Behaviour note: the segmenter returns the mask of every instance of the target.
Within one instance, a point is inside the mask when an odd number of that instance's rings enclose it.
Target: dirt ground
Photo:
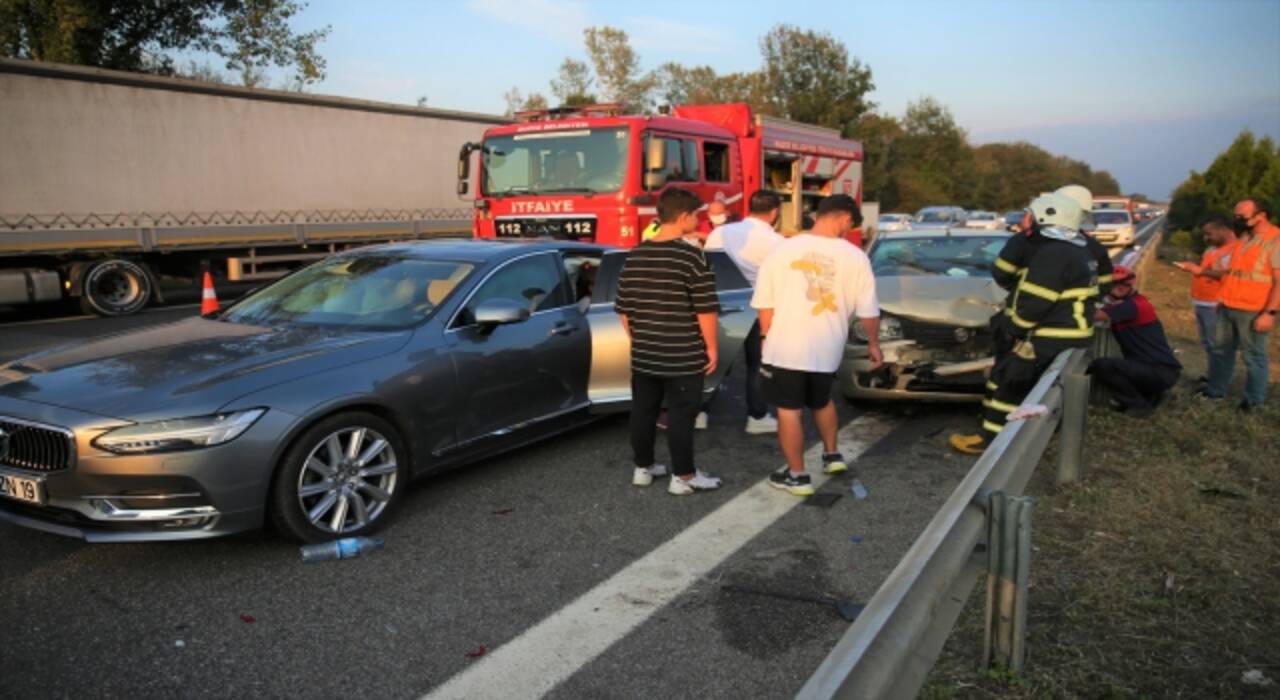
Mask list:
[[[922,693],[925,698],[1195,698],[1280,697],[1280,389],[1280,343],[1272,333],[1269,401],[1261,411],[1238,413],[1243,370],[1238,362],[1235,385],[1226,401],[1208,402],[1195,396],[1196,378],[1206,373],[1206,358],[1198,343],[1186,275],[1169,263],[1189,256],[1166,247],[1138,285],[1154,303],[1184,367],[1182,379],[1151,420],[1134,419],[1091,405],[1082,480],[1066,488],[1055,488],[1052,481],[1055,454],[1047,454],[1027,492],[1036,497],[1029,601],[1027,670],[1020,677],[1003,670],[978,670],[982,641],[982,586],[978,587]]]

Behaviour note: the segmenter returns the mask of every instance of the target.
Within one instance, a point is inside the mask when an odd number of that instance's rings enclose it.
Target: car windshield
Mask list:
[[[367,330],[404,328],[424,320],[450,296],[473,268],[470,264],[448,261],[423,259],[386,254],[339,255],[324,260],[285,278],[237,303],[222,315],[221,321],[264,326],[299,325],[358,328]]]
[[[492,137],[485,140],[482,152],[483,172],[483,193],[489,195],[591,192],[615,192],[621,188],[628,158],[628,130],[624,128],[610,128],[512,134]]]
[[[875,276],[890,276],[943,275],[957,277],[991,277],[990,269],[1008,238],[1007,236],[974,236],[900,237],[882,238],[873,249],[870,256]]]
[[[1024,212],[1020,211],[1012,211],[1004,214],[1004,220],[1006,223],[1011,225],[1019,223],[1023,219]]]
[[[947,223],[953,221],[952,213],[947,210],[923,210],[915,216],[915,221],[919,223]]]
[[[972,220],[984,220],[989,221],[995,219],[995,214],[988,212],[972,212],[968,218]]]
[[[901,215],[887,214],[879,216],[879,221],[883,223],[896,223],[902,220]]]
[[[1094,211],[1092,214],[1095,224],[1125,224],[1130,223],[1130,217],[1128,213],[1123,211],[1116,211],[1103,210],[1099,211]]]

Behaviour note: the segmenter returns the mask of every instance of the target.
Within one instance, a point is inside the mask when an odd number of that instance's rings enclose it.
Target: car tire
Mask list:
[[[82,294],[80,298],[81,309],[86,313],[107,317],[125,316],[136,313],[149,303],[153,293],[151,277],[142,265],[125,259],[109,259],[94,263],[86,269],[81,282]]]
[[[402,499],[408,480],[408,453],[398,431],[386,420],[367,412],[352,411],[329,416],[307,429],[294,441],[281,462],[273,482],[269,505],[270,516],[275,529],[290,538],[309,543],[366,535],[375,532],[385,525]],[[351,459],[352,441],[358,441],[354,450],[357,459]]]

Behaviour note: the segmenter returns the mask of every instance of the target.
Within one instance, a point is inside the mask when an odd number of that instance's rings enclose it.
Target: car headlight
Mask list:
[[[110,430],[92,441],[95,447],[118,454],[135,454],[176,451],[201,448],[222,444],[231,441],[247,430],[267,409],[256,408],[230,413],[141,423]]]
[[[899,320],[892,316],[886,316],[882,315],[880,319],[879,340],[883,341],[901,339],[903,335],[901,324]],[[868,336],[865,328],[859,320],[855,319],[853,322],[853,330],[855,338],[862,343],[868,342]]]

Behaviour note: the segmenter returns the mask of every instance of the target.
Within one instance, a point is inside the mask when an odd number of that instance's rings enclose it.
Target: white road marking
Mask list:
[[[477,700],[543,696],[614,644],[710,572],[732,554],[804,500],[768,486],[767,479],[758,482],[664,544],[497,649],[425,696],[426,700],[459,699]],[[839,432],[839,444],[846,458],[854,461],[894,427],[894,422],[865,414],[845,425]],[[821,473],[821,442],[805,452],[805,462],[816,489],[829,478]],[[666,488],[660,481],[650,488]]]

